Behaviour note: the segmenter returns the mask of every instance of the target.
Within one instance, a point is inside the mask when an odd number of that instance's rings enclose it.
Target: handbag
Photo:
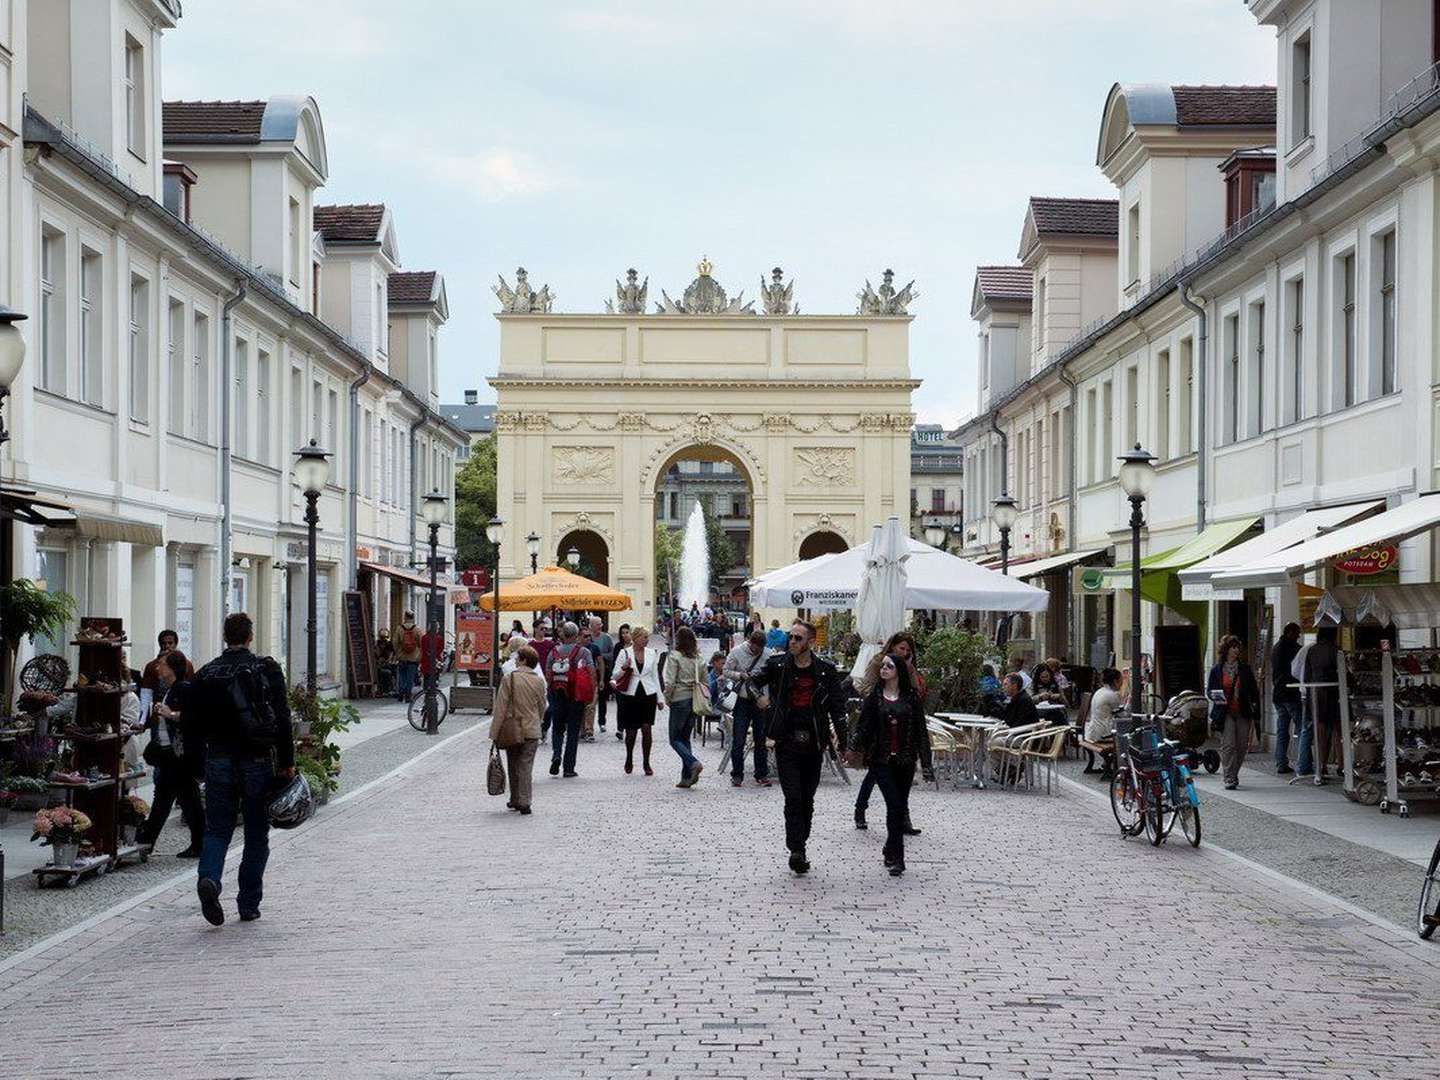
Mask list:
[[[499,748],[492,742],[487,770],[487,792],[493,796],[503,795],[506,790],[506,776],[503,762]]]
[[[633,665],[630,659],[630,653],[625,653],[621,663],[621,670],[617,672],[611,682],[612,688],[619,693],[627,693],[635,673]]]

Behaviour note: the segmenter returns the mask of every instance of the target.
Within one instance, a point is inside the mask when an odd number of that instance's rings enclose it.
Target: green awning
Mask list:
[[[1106,589],[1124,590],[1131,586],[1132,565],[1128,562],[1104,569],[1102,576],[1102,587]],[[1143,581],[1145,573],[1163,560],[1167,560],[1180,548],[1175,548],[1143,557],[1140,563]]]
[[[1214,555],[1237,542],[1261,520],[1259,516],[1211,525],[1191,540],[1170,552],[1152,565],[1150,560],[1142,560],[1142,569],[1177,571],[1184,569]]]
[[[1207,608],[1203,602],[1184,601],[1178,572],[1208,558],[1241,540],[1260,521],[1258,517],[1213,524],[1181,546],[1143,558],[1141,562],[1141,596],[1176,612],[1197,625],[1204,625]],[[1106,570],[1105,586],[1114,589],[1129,589],[1131,581],[1129,564]]]

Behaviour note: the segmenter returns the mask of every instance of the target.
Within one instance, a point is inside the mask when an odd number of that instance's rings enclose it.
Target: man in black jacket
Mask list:
[[[775,746],[777,771],[784,796],[784,813],[789,866],[797,874],[805,874],[809,868],[806,851],[824,752],[832,746],[835,727],[845,721],[845,703],[836,666],[812,653],[815,626],[797,619],[789,632],[787,653],[770,657],[755,684],[762,710],[769,711],[765,735]]]
[[[224,620],[225,651],[196,674],[197,697],[189,710],[195,737],[186,756],[202,756],[205,781],[205,837],[198,869],[197,891],[205,919],[217,927],[225,921],[219,900],[224,860],[240,811],[244,818],[244,846],[238,873],[238,911],[242,922],[260,918],[264,871],[268,858],[268,807],[276,775],[289,779],[295,775],[293,738],[284,675],[271,657],[257,657],[251,651],[254,624],[246,613],[233,613]]]
[[[1292,621],[1285,626],[1281,637],[1272,650],[1271,661],[1272,697],[1276,715],[1276,733],[1274,756],[1277,774],[1288,774],[1294,772],[1288,761],[1288,748],[1292,727],[1298,738],[1303,728],[1303,701],[1291,667],[1300,649],[1300,626]]]
[[[1033,700],[1025,690],[1020,674],[1011,673],[1006,676],[1003,684],[1008,700],[1003,709],[1001,719],[1008,727],[1013,728],[1038,723],[1038,714]]]

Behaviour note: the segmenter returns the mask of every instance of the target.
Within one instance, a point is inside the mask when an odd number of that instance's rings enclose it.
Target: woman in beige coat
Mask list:
[[[528,643],[518,650],[515,669],[503,677],[497,692],[490,734],[497,747],[506,752],[511,794],[507,807],[524,815],[531,814],[533,767],[541,735],[541,726],[546,707],[546,688],[544,678],[538,673],[539,655]]]

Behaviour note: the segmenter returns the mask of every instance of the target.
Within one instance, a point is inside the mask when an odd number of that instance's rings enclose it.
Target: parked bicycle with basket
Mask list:
[[[1143,833],[1155,847],[1164,842],[1178,821],[1185,836],[1194,848],[1201,843],[1201,822],[1199,801],[1190,770],[1196,763],[1196,753],[1173,740],[1161,738],[1157,720],[1138,720],[1128,717],[1119,717],[1116,728],[1116,768],[1110,787],[1111,808],[1123,838]]]

